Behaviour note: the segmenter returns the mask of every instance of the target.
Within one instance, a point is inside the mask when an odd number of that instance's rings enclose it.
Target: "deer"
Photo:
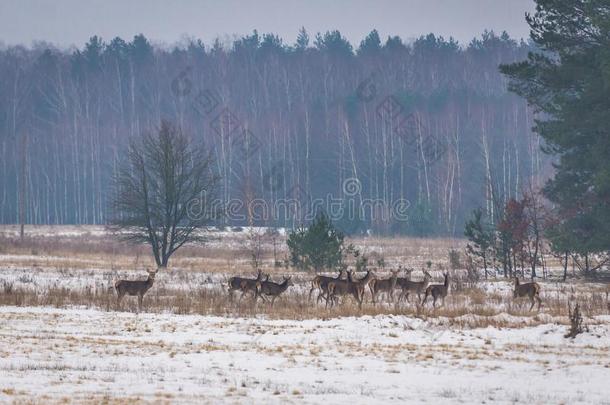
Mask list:
[[[397,278],[397,286],[402,290],[401,294],[398,299],[398,303],[404,298],[409,302],[409,293],[417,294],[418,298],[418,302],[421,302],[421,294],[425,292],[429,285],[432,278],[430,274],[426,271],[424,271],[424,277],[423,281],[416,282],[411,280],[411,274],[413,270],[411,269],[407,270],[408,278]]]
[[[370,281],[369,286],[370,291],[372,296],[372,301],[375,305],[378,293],[386,293],[392,302],[394,301],[393,293],[396,286],[397,280],[398,270],[391,270],[391,274],[390,278],[386,279],[374,279]]]
[[[268,280],[268,278],[260,283],[260,287],[257,289],[255,297],[255,303],[258,296],[265,300],[265,296],[271,297],[271,307],[273,307],[275,299],[287,290],[290,286],[294,285],[291,279],[292,275],[288,277],[284,277],[283,283],[276,283]]]
[[[255,292],[255,300],[256,298],[256,293],[259,288],[260,284],[263,279],[263,274],[261,270],[258,270],[257,277],[254,279],[245,278],[236,276],[232,277],[228,280],[228,289],[231,302],[233,299],[233,292],[238,290],[242,292],[242,295],[240,296],[239,303],[241,300],[247,292]]]
[[[444,300],[448,293],[449,289],[449,274],[444,272],[444,284],[439,284],[429,285],[426,289],[424,298],[422,302],[422,306],[424,305],[428,297],[432,295],[433,301],[433,307],[435,308],[436,303],[439,298],[442,299],[442,305],[444,306],[445,301]]]
[[[151,289],[153,285],[155,277],[157,271],[151,271],[147,268],[148,276],[147,280],[128,280],[120,279],[115,282],[115,289],[117,292],[117,307],[120,308],[121,301],[125,295],[134,296],[138,296],[138,307],[140,312],[142,308],[143,296]]]
[[[353,280],[351,271],[347,272],[348,276],[347,280],[339,280],[331,281],[328,286],[328,294],[327,305],[329,299],[331,303],[331,307],[338,300],[337,296],[341,296],[350,295],[354,297],[358,303],[360,310],[362,307],[363,297],[365,288],[375,277],[373,272],[370,269],[362,279],[355,281]]]
[[[328,286],[329,282],[339,280],[343,277],[344,273],[346,272],[345,269],[341,268],[339,274],[335,277],[320,275],[316,275],[312,281],[312,286],[310,290],[308,300],[311,301],[311,295],[314,290],[318,288],[319,292],[318,297],[316,303],[319,303],[320,299],[324,298],[328,301]]]
[[[538,312],[540,309],[542,301],[539,295],[541,289],[539,284],[535,282],[520,284],[518,277],[515,277],[515,280],[513,298],[516,299],[522,297],[528,296],[531,302],[531,306],[529,310],[530,312],[534,307],[536,300],[538,303]]]

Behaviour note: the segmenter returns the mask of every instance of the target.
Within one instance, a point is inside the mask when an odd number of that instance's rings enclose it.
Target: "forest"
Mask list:
[[[55,224],[108,224],[112,218],[113,179],[127,144],[143,134],[157,131],[162,120],[168,120],[211,152],[221,184],[221,201],[265,202],[271,206],[280,199],[338,199],[358,214],[335,217],[338,226],[346,233],[408,234],[417,236],[462,235],[464,222],[480,206],[493,218],[493,199],[518,198],[525,189],[539,189],[552,172],[551,159],[541,151],[541,138],[532,132],[534,113],[525,100],[508,91],[508,79],[499,72],[499,65],[523,61],[536,45],[487,31],[466,45],[431,34],[407,42],[398,37],[381,38],[374,30],[359,44],[351,45],[337,30],[311,35],[303,28],[292,45],[273,34],[253,34],[229,41],[216,40],[209,46],[194,38],[171,46],[154,44],[141,34],[130,40],[93,37],[81,48],[60,49],[48,43],[0,48],[0,198],[0,223]],[[232,209],[242,214],[222,218],[223,225],[293,226],[305,220],[302,210],[291,216],[271,215],[257,216],[247,204]],[[399,201],[408,201],[408,217],[397,219],[378,214]],[[346,193],[345,184],[354,180],[358,186]],[[359,209],[369,201],[375,201],[373,210]]]

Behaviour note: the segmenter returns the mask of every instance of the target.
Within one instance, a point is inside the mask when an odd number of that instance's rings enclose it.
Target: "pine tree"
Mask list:
[[[493,230],[483,219],[483,212],[481,208],[478,208],[472,211],[472,218],[466,222],[465,227],[464,234],[471,243],[467,243],[467,251],[470,255],[478,257],[482,260],[486,278],[488,273],[487,268],[489,256],[491,252],[491,248],[494,243],[494,234]]]
[[[313,269],[317,272],[327,268],[335,267],[341,263],[343,251],[344,235],[334,227],[327,215],[322,212],[318,214],[310,226],[306,228],[300,228],[290,233],[287,242],[291,257],[291,261],[294,266],[302,270],[308,270]]]
[[[301,51],[306,50],[309,45],[309,36],[307,32],[303,26],[299,31],[296,42],[295,47],[296,50]]]
[[[544,151],[557,157],[555,175],[546,183],[544,194],[558,207],[559,215],[563,218],[562,231],[571,234],[567,237],[551,232],[550,237],[562,237],[563,241],[556,241],[559,246],[567,240],[574,244],[571,248],[587,259],[591,253],[607,252],[610,246],[610,149],[610,132],[607,120],[610,110],[610,8],[607,0],[537,0],[536,13],[526,18],[531,28],[531,38],[542,51],[529,54],[527,61],[501,66],[501,71],[511,79],[509,89],[526,98],[539,114],[534,129],[545,141]]]

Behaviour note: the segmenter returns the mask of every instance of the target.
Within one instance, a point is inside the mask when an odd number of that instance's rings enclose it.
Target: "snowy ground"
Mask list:
[[[71,309],[0,307],[0,402],[17,401],[57,402],[69,399],[85,402],[142,400],[184,403],[367,403],[478,403],[489,402],[512,403],[610,403],[610,317],[597,317],[599,324],[590,326],[590,332],[573,340],[564,339],[565,326],[551,324],[515,329],[446,329],[418,319],[399,316],[387,316],[297,321],[209,317],[192,315],[140,314]]]

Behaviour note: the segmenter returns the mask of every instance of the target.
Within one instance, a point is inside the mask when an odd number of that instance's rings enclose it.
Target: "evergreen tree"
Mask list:
[[[501,71],[511,79],[509,89],[526,98],[539,114],[534,129],[545,141],[544,151],[557,157],[555,174],[547,183],[544,190],[546,197],[556,204],[564,221],[561,233],[550,233],[551,238],[562,237],[563,241],[554,241],[561,246],[567,240],[574,244],[571,248],[587,258],[590,254],[608,251],[610,244],[610,149],[610,132],[607,121],[610,109],[610,7],[607,0],[537,0],[536,13],[526,18],[531,28],[531,37],[541,52],[530,53],[524,62],[501,66]],[[569,233],[570,237],[561,236],[563,232]]]
[[[303,26],[299,31],[296,42],[295,47],[296,50],[300,51],[304,51],[309,45],[309,36],[307,32]]]
[[[361,41],[360,46],[358,50],[358,55],[376,55],[381,49],[381,41],[377,30],[374,30],[369,33],[365,39]]]
[[[290,233],[287,242],[291,257],[291,261],[294,266],[300,269],[305,270],[313,269],[317,272],[327,268],[335,267],[341,263],[343,251],[344,235],[334,227],[327,215],[322,212],[318,214],[312,223],[308,228],[300,228]]]
[[[464,234],[471,243],[467,243],[467,251],[470,255],[478,257],[482,260],[486,278],[487,278],[487,266],[491,248],[494,242],[494,231],[483,219],[483,212],[481,208],[478,208],[472,211],[472,218],[466,222]]]

